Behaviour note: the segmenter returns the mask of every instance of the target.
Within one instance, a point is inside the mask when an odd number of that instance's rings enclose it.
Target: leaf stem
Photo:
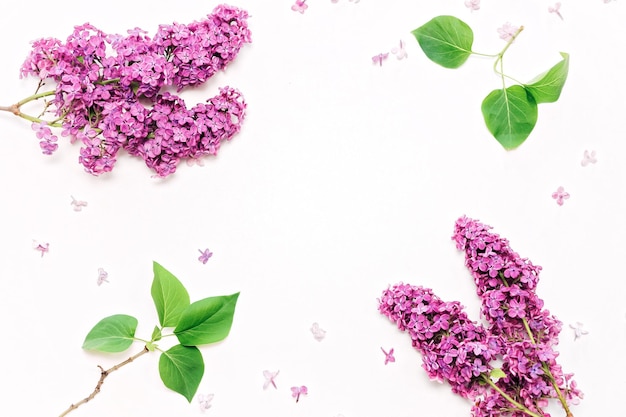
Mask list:
[[[143,350],[133,356],[118,364],[109,369],[105,370],[99,365],[98,366],[101,371],[101,375],[99,380],[95,388],[91,394],[85,398],[78,402],[70,405],[59,417],[63,417],[80,406],[88,402],[94,398],[100,391],[106,377],[113,372],[126,365],[132,362],[139,357],[149,352],[149,351],[146,345]]]
[[[505,77],[503,67],[503,57],[506,52],[511,45],[522,31],[524,30],[524,26],[520,26],[516,32],[511,36],[507,43],[501,51],[497,54],[497,58],[494,64],[494,71],[501,76],[502,80],[503,88],[504,90],[506,88],[505,81]],[[499,63],[500,65],[500,70],[497,69]],[[511,77],[506,77],[509,78]]]
[[[499,387],[493,382],[490,377],[482,373],[483,380],[502,396],[519,410],[532,417],[542,417],[541,415],[536,413],[529,409],[525,406],[517,401],[507,394]]]

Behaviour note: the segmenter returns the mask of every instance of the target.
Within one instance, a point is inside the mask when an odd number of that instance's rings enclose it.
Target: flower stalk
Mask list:
[[[142,159],[160,178],[173,174],[180,160],[201,158],[207,155],[216,155],[222,142],[230,140],[240,129],[245,116],[246,103],[237,88],[223,87],[218,95],[189,108],[179,96],[171,92],[173,86],[177,93],[185,88],[199,86],[234,60],[243,46],[251,41],[246,11],[227,5],[220,5],[202,20],[183,25],[177,23],[161,25],[153,38],[140,29],[133,29],[125,36],[108,34],[89,24],[77,26],[65,42],[51,38],[37,39],[21,69],[21,77],[33,76],[38,79],[37,92],[13,105],[0,107],[0,111],[6,111],[31,122],[43,153],[50,155],[58,148],[58,138],[50,128],[62,128],[62,135],[81,144],[79,161],[88,173],[98,175],[112,170],[122,149]],[[24,104],[49,97],[42,113],[37,117],[20,111]],[[51,91],[39,92],[39,87],[48,82],[56,84]],[[44,115],[54,114],[53,120],[45,120]]]

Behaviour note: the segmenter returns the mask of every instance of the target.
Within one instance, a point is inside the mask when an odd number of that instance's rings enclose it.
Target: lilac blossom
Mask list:
[[[394,350],[392,347],[388,352],[383,348],[381,346],[381,350],[385,356],[384,364],[386,365],[391,362],[395,362]]]
[[[74,211],[82,211],[82,208],[87,206],[89,204],[85,201],[77,200],[72,196],[71,197],[72,200],[70,204],[72,205]]]
[[[575,341],[580,338],[584,335],[587,335],[589,332],[583,329],[583,324],[577,321],[575,325],[570,324],[569,327],[573,330],[574,334],[574,341]]]
[[[247,24],[248,12],[231,6],[219,5],[204,19],[187,24],[160,25],[154,37],[137,28],[128,31],[127,35],[109,35],[87,23],[76,27],[66,41],[48,38],[36,40],[20,71],[21,77],[34,76],[42,82],[54,81],[55,90],[38,93],[10,108],[16,115],[35,121],[32,125],[44,154],[51,154],[58,148],[56,136],[52,134],[51,127],[62,127],[62,136],[69,136],[71,142],[81,142],[79,161],[89,173],[96,175],[111,171],[116,164],[118,151],[122,149],[145,160],[147,166],[162,178],[174,173],[179,160],[217,154],[222,142],[231,139],[239,130],[245,116],[246,105],[238,90],[228,87],[221,88],[218,95],[188,109],[181,98],[165,90],[171,87],[177,91],[202,84],[235,59],[243,45],[252,41]],[[40,118],[24,115],[19,108],[23,103],[51,96],[42,117],[50,114],[54,121],[47,122]]]
[[[306,5],[306,0],[296,0],[295,4],[291,6],[291,8],[292,10],[300,13],[303,14],[308,7],[307,3]]]
[[[210,258],[213,254],[208,248],[204,250],[205,251],[198,249],[199,253],[200,251],[200,255],[198,258],[198,259],[201,263],[206,264]]]
[[[49,252],[49,243],[45,242],[46,243],[39,242],[35,240],[33,240],[33,249],[40,251],[42,258],[44,255],[44,254]]]
[[[386,289],[379,300],[379,311],[397,325],[400,330],[408,332],[414,346],[422,355],[423,367],[431,379],[449,383],[453,391],[466,398],[474,399],[485,391],[486,387],[482,382],[485,374],[491,370],[490,362],[495,358],[499,351],[496,338],[490,335],[485,328],[469,319],[461,304],[457,302],[445,302],[435,295],[431,289],[400,283]]]
[[[408,56],[405,48],[405,44],[401,39],[399,42],[399,46],[391,49],[391,52],[395,55],[398,60],[402,60]]]
[[[296,399],[296,403],[299,402],[300,396],[303,395],[307,395],[308,393],[308,388],[304,385],[299,387],[295,386],[291,387],[292,395],[292,397]]]
[[[268,388],[270,384],[271,385],[276,389],[277,389],[275,379],[278,375],[280,371],[273,372],[268,370],[264,370],[263,373],[265,380],[263,387],[264,390]]]
[[[382,67],[383,61],[387,59],[389,55],[389,53],[381,53],[372,57],[372,62],[375,64],[377,64]]]
[[[510,247],[508,240],[492,232],[490,226],[464,216],[457,220],[452,238],[456,243],[457,248],[465,253],[465,264],[471,272],[475,282],[477,294],[481,300],[481,313],[488,325],[488,331],[498,338],[503,363],[502,368],[506,376],[497,383],[503,391],[507,392],[520,403],[532,410],[536,410],[536,405],[550,398],[558,398],[572,403],[583,394],[566,380],[560,365],[556,361],[557,354],[554,349],[563,324],[545,308],[543,300],[535,293],[541,267],[533,265],[528,259],[522,258]],[[479,411],[490,407],[482,402]]]
[[[57,141],[58,137],[53,134],[47,122],[43,122],[36,123],[35,121],[32,125],[32,129],[36,131],[36,136],[40,141],[40,146],[43,153],[47,155],[51,155],[58,147]]]
[[[510,22],[506,22],[503,26],[497,29],[500,38],[506,41],[511,41],[517,34],[520,28],[511,24]]]
[[[311,327],[310,330],[312,332],[313,336],[317,341],[321,341],[325,338],[326,332],[325,330],[321,328],[317,322],[314,322]]]
[[[465,8],[466,7],[472,11],[476,11],[480,9],[480,0],[466,0],[464,4],[465,4]]]
[[[570,198],[570,193],[566,192],[563,186],[559,186],[556,191],[552,193],[552,198],[555,199],[558,205],[561,206],[563,205],[564,201]]]
[[[211,408],[212,404],[211,403],[214,397],[214,394],[208,394],[206,395],[202,394],[198,394],[197,398],[199,405],[200,408],[203,412]]]
[[[562,21],[563,19],[563,17],[560,12],[561,3],[560,2],[556,2],[553,6],[549,6],[548,8],[548,12],[556,14]]]
[[[99,286],[103,284],[105,282],[109,282],[108,279],[108,274],[102,267],[98,268],[98,272],[97,285]]]
[[[595,164],[597,161],[596,155],[596,151],[594,150],[591,151],[585,150],[583,154],[583,158],[581,161],[581,166],[585,167],[586,166],[591,163],[591,164]]]

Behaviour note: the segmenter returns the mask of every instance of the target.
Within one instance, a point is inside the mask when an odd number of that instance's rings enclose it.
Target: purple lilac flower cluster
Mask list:
[[[485,328],[470,320],[459,302],[445,302],[435,295],[431,289],[400,283],[385,290],[379,301],[379,311],[397,324],[400,330],[408,332],[412,340],[412,344],[423,356],[423,366],[430,378],[441,382],[446,381],[451,385],[452,391],[466,398],[472,399],[485,392],[484,377],[492,369],[490,364],[498,352],[495,338],[488,333]]]
[[[481,313],[488,326],[470,321],[458,302],[444,302],[433,294],[432,290],[400,283],[387,289],[379,301],[379,311],[410,334],[413,346],[423,354],[423,366],[431,378],[449,383],[453,391],[473,401],[472,416],[479,417],[514,416],[550,416],[544,410],[550,399],[558,399],[568,417],[573,417],[568,405],[577,403],[583,395],[570,374],[564,374],[556,359],[559,353],[554,350],[562,324],[543,307],[543,302],[536,293],[540,267],[521,257],[511,249],[507,240],[491,232],[490,227],[464,216],[457,220],[453,237],[458,248],[466,254],[466,265],[472,273],[481,302]],[[498,364],[497,372],[493,373],[494,362]]]
[[[472,274],[481,303],[481,313],[488,324],[489,331],[500,338],[500,343],[503,347],[503,370],[507,376],[498,382],[500,387],[529,408],[539,410],[551,398],[558,398],[568,413],[567,403],[576,404],[582,396],[570,374],[564,374],[561,367],[556,361],[559,352],[554,351],[563,324],[545,308],[543,300],[538,297],[536,290],[541,267],[534,265],[511,249],[508,240],[490,231],[492,227],[464,216],[456,221],[452,238],[456,243],[457,248],[465,252],[465,264]],[[476,404],[478,415],[490,415],[492,402],[482,401]]]
[[[40,92],[11,107],[14,113],[32,121],[44,153],[50,154],[57,149],[57,139],[49,127],[62,127],[62,134],[82,143],[79,160],[88,172],[95,175],[112,170],[121,147],[131,154],[143,158],[148,166],[162,177],[172,174],[181,158],[195,158],[216,154],[222,141],[231,139],[239,130],[245,114],[246,105],[240,93],[234,88],[224,87],[217,96],[188,109],[183,100],[165,89],[173,86],[177,91],[202,84],[218,71],[224,69],[237,55],[244,44],[252,41],[247,24],[247,12],[231,6],[219,5],[205,19],[188,24],[161,25],[152,39],[141,29],[130,30],[126,36],[109,35],[87,23],[77,27],[64,43],[57,39],[46,38],[35,41],[28,57],[21,68],[21,76],[37,76],[42,86],[44,80],[51,79],[57,83],[54,91]],[[55,119],[47,122],[38,118],[21,114],[19,108],[23,103],[51,96],[46,105],[47,113],[54,114]]]

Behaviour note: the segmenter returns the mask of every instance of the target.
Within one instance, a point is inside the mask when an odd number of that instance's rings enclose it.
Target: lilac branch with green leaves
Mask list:
[[[568,75],[569,63],[569,54],[560,52],[562,59],[547,71],[526,83],[520,82],[505,74],[503,61],[504,55],[523,30],[523,26],[516,29],[507,24],[501,31],[501,37],[507,41],[505,47],[497,54],[485,54],[472,51],[474,36],[472,29],[463,21],[452,16],[437,16],[412,32],[426,56],[432,61],[446,68],[455,69],[464,64],[471,55],[495,58],[493,69],[501,80],[502,86],[488,94],[482,103],[481,108],[486,127],[495,138],[506,150],[515,149],[527,139],[537,123],[538,115],[538,104],[557,102]],[[507,86],[507,80],[514,81],[513,85]]]
[[[107,376],[147,353],[160,352],[159,365],[159,373],[162,381],[166,387],[182,395],[190,402],[196,393],[204,373],[204,362],[198,346],[219,342],[227,337],[231,329],[239,293],[228,295],[210,297],[191,303],[189,294],[184,286],[174,275],[156,262],[153,262],[154,277],[151,288],[151,293],[160,323],[154,327],[150,340],[140,339],[134,335],[139,321],[134,317],[123,314],[112,315],[101,320],[88,332],[82,347],[86,350],[110,353],[127,351],[135,341],[144,343],[143,349],[133,356],[107,370],[100,366],[101,376],[92,393],[80,401],[72,404],[59,416],[62,417],[91,400],[99,393]],[[161,349],[157,342],[168,336],[175,336],[179,343],[166,350]]]

